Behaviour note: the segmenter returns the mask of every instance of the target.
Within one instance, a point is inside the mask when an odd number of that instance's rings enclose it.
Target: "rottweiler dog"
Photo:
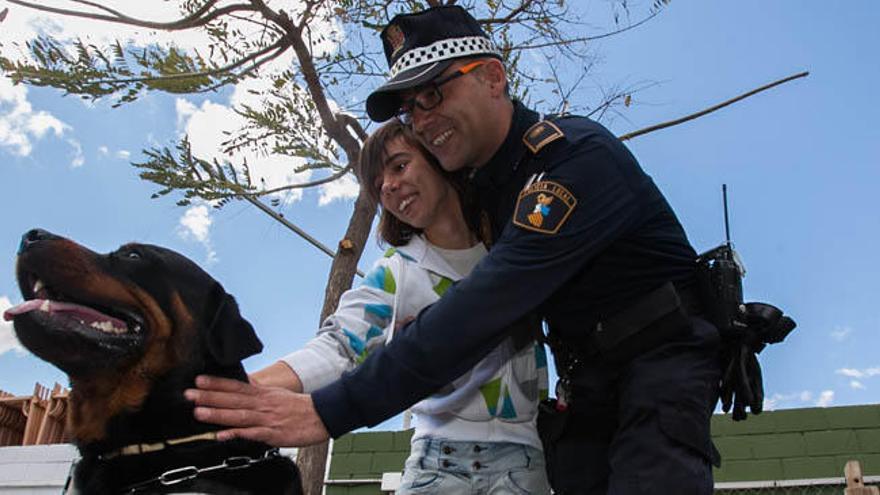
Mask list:
[[[12,319],[18,340],[34,354],[69,374],[71,389],[67,427],[82,456],[73,475],[73,493],[94,494],[137,493],[302,494],[299,472],[293,462],[266,444],[242,440],[219,442],[213,436],[218,427],[194,420],[192,404],[183,397],[183,390],[193,387],[196,375],[205,374],[248,380],[240,361],[263,349],[251,325],[240,315],[237,303],[220,284],[189,259],[173,251],[153,245],[127,244],[103,256],[72,241],[39,229],[24,233],[18,253],[16,272],[24,303],[4,312],[5,319]]]

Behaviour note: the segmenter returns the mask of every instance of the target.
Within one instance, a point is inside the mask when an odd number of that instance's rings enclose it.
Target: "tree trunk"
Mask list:
[[[337,248],[337,254],[332,263],[325,292],[325,297],[319,324],[328,316],[334,312],[342,294],[351,287],[357,264],[363,252],[376,212],[376,204],[370,200],[363,187],[361,187],[345,236]],[[305,495],[321,495],[326,467],[328,448],[328,442],[300,449],[297,455],[297,463],[301,473]]]

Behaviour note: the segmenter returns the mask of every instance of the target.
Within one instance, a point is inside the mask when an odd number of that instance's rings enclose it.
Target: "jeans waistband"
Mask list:
[[[543,455],[541,451],[530,446],[513,443],[501,442],[475,442],[449,441],[441,439],[424,438],[412,441],[412,455],[420,457],[421,468],[441,469],[451,471],[474,473],[479,472],[484,473],[506,471],[513,469],[527,468],[534,465],[538,460],[543,461]]]

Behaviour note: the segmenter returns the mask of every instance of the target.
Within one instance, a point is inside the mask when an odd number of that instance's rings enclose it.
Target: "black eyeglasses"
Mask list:
[[[443,95],[440,89],[441,86],[453,80],[469,73],[479,67],[487,63],[486,61],[475,61],[461,67],[449,75],[439,78],[433,80],[421,87],[417,88],[413,97],[403,100],[397,115],[399,120],[406,125],[410,125],[412,122],[413,111],[417,107],[422,110],[427,111],[437,107],[443,102]]]

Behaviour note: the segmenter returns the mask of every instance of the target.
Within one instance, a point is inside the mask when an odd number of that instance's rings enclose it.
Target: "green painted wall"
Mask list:
[[[746,422],[733,422],[729,416],[716,415],[712,421],[713,438],[723,458],[723,466],[715,471],[715,482],[785,480],[842,477],[844,464],[852,458],[861,461],[864,476],[880,475],[880,405],[799,409],[766,412],[758,416],[750,415]],[[409,452],[409,442],[412,434],[412,430],[400,432],[367,432],[345,435],[334,443],[329,479],[380,479],[383,472],[400,471]],[[378,484],[354,486],[329,486],[327,495],[362,495],[379,493]],[[840,487],[816,488],[806,491],[788,490],[777,493],[808,493],[812,495],[842,492]],[[773,490],[737,492],[773,495]]]

